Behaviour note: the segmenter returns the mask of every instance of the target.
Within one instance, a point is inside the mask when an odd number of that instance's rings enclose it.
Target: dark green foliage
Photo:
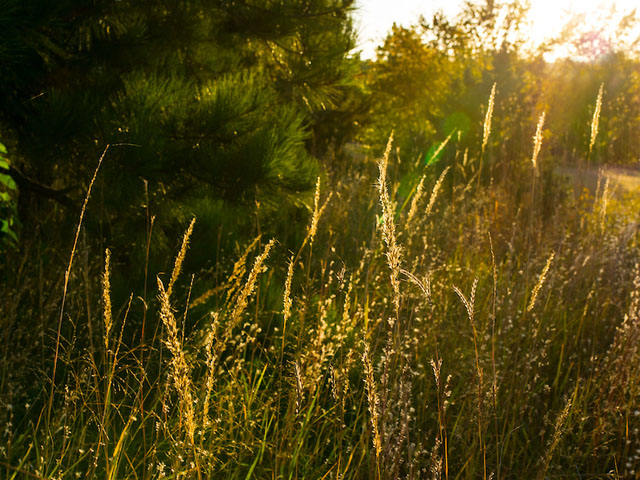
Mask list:
[[[0,109],[0,119],[8,136],[17,142],[20,171],[42,185],[66,192],[79,205],[99,155],[107,144],[112,145],[99,176],[100,205],[92,221],[108,227],[108,242],[144,229],[144,223],[129,225],[144,202],[143,179],[153,200],[153,212],[165,228],[184,216],[200,215],[201,199],[219,200],[252,207],[257,203],[278,208],[299,202],[299,194],[314,184],[317,166],[310,149],[321,151],[324,140],[316,135],[331,118],[322,113],[332,111],[346,94],[354,64],[345,57],[354,44],[349,14],[351,0],[259,1],[176,1],[168,0],[87,2],[70,0],[51,7],[45,2],[8,2],[0,17],[0,25],[10,26],[0,45],[3,79],[2,92],[7,100]],[[51,203],[42,204],[39,193],[24,187],[19,196],[26,222],[35,222],[51,209]]]
[[[18,220],[15,202],[15,198],[17,191],[17,186],[15,182],[7,173],[10,166],[6,148],[3,144],[0,143],[0,251],[5,247],[13,244],[18,241],[16,230]]]

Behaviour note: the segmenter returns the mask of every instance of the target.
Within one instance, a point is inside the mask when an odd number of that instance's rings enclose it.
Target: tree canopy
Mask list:
[[[108,143],[112,146],[103,167],[102,213],[104,222],[126,221],[120,213],[139,209],[145,196],[142,180],[146,182],[156,210],[175,218],[176,211],[207,218],[202,208],[206,203],[254,204],[272,205],[295,204],[297,195],[314,184],[317,160],[312,156],[323,140],[313,133],[324,128],[326,113],[337,107],[350,83],[355,61],[347,57],[355,42],[349,14],[353,0],[238,1],[175,0],[37,1],[13,0],[0,12],[0,25],[5,33],[0,41],[3,104],[0,108],[1,133],[14,159],[9,173],[21,183],[20,204],[25,220],[51,210],[51,202],[41,202],[44,196],[63,205],[78,205],[99,156]]]

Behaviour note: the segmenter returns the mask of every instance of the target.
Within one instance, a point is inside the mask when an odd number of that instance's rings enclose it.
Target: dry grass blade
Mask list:
[[[527,312],[529,312],[534,308],[537,297],[540,290],[543,285],[552,261],[555,255],[555,252],[552,252],[547,261],[545,266],[540,274],[539,279],[532,292],[530,302],[527,308]]]
[[[378,460],[382,451],[382,441],[379,428],[379,415],[378,411],[379,407],[379,399],[372,365],[369,354],[369,348],[365,339],[364,346],[364,350],[362,358],[365,372],[365,383],[367,392],[368,408],[370,414],[373,433],[373,443],[376,455],[376,459]]]
[[[196,220],[197,219],[193,218],[190,223],[188,228],[183,237],[182,244],[178,255],[175,260],[174,266],[170,280],[167,290],[167,297],[170,297],[173,291],[173,288],[178,277],[181,271],[189,241]]]
[[[599,125],[599,121],[601,110],[603,93],[604,83],[602,83],[599,90],[597,98],[593,116],[591,124],[591,131],[589,147],[589,154],[591,154],[598,133]]]
[[[316,183],[316,187],[314,197],[314,209],[310,224],[309,225],[308,231],[298,253],[294,259],[295,264],[297,261],[298,257],[308,242],[313,245],[317,232],[319,221],[334,193],[330,192],[322,206],[320,206],[320,200],[321,180],[318,176]]]
[[[393,132],[389,138],[385,152],[381,160],[378,162],[379,174],[377,185],[379,196],[380,204],[382,208],[382,234],[384,242],[387,248],[386,255],[388,265],[390,269],[390,279],[394,295],[393,299],[396,313],[396,317],[399,311],[400,299],[400,291],[399,276],[402,252],[397,240],[394,219],[394,208],[388,193],[386,174],[389,156],[393,139]]]
[[[207,291],[201,295],[192,302],[192,307],[200,305],[206,302],[212,296],[220,292],[225,292],[226,300],[228,302],[240,288],[242,285],[246,271],[246,262],[249,255],[260,240],[261,236],[257,236],[245,249],[241,256],[234,264],[232,272],[227,281],[220,285]]]
[[[436,159],[446,146],[452,137],[453,135],[457,130],[455,129],[451,131],[451,132],[446,139],[442,142],[440,144],[433,154],[431,156],[428,161],[429,162],[430,162],[434,159]]]
[[[568,400],[563,409],[558,416],[554,425],[553,435],[546,452],[543,467],[538,475],[538,479],[543,479],[548,469],[555,450],[564,432],[565,424],[573,403],[573,397]],[[574,392],[574,397],[577,390],[577,386]]]
[[[319,218],[322,212],[320,210],[320,198],[321,178],[317,177],[316,187],[314,197],[314,210],[311,223],[309,229],[309,239],[310,243],[313,243],[317,230]]]
[[[423,192],[424,182],[426,178],[426,174],[422,176],[420,181],[413,196],[406,222],[408,226],[411,225],[412,221],[416,214],[419,202],[423,196]]]
[[[401,269],[401,273],[405,275],[411,282],[418,286],[425,296],[428,301],[431,301],[431,285],[430,278],[426,275],[424,281],[420,279],[412,273],[406,270]]]
[[[546,112],[544,112],[540,115],[536,130],[536,132],[533,138],[534,142],[534,147],[531,161],[533,165],[534,171],[537,171],[537,161],[541,148],[543,136],[543,129],[545,118]]]
[[[600,214],[600,229],[604,234],[605,228],[606,216],[608,204],[610,196],[609,186],[610,182],[610,177],[607,177],[603,189],[601,197],[601,202],[599,216]]]
[[[425,217],[430,215],[434,206],[440,190],[442,184],[451,166],[447,166],[443,171],[440,176],[433,189],[432,192],[429,203],[425,211]]]
[[[241,316],[248,304],[248,300],[255,288],[259,275],[266,270],[264,263],[269,255],[271,249],[275,243],[275,239],[271,239],[265,247],[262,253],[255,259],[253,268],[250,272],[245,284],[239,294],[234,307],[230,316],[230,319],[225,331],[225,338],[229,335],[231,331],[237,324],[240,320]]]
[[[202,412],[203,424],[206,428],[211,425],[208,414],[210,405],[211,393],[213,389],[215,368],[217,357],[216,353],[214,352],[213,345],[216,338],[219,321],[219,315],[213,312],[211,326],[205,342],[205,348],[207,372],[205,386],[205,398]]]
[[[474,279],[471,293],[468,299],[467,298],[458,287],[454,285],[453,288],[456,294],[458,295],[466,309],[468,314],[468,317],[472,325],[475,325],[474,320],[474,308],[476,289],[477,291],[478,278]]]
[[[181,272],[189,241],[195,222],[194,218],[184,234],[181,247],[175,261],[174,266],[170,280],[169,287],[165,289],[161,279],[157,278],[158,289],[161,308],[160,316],[167,333],[165,343],[172,356],[171,366],[173,371],[171,377],[179,397],[180,409],[189,441],[194,444],[195,429],[196,425],[190,372],[190,368],[187,362],[177,324],[170,301],[172,290]]]
[[[409,212],[407,216],[407,225],[410,225],[417,212],[418,204],[421,199],[423,194],[424,182],[426,178],[426,175],[423,175],[416,189],[412,199]],[[429,158],[427,161],[427,167],[433,159],[437,158],[442,151],[448,143],[451,138],[456,131],[455,128],[444,141],[440,143],[440,144],[436,150]]]
[[[172,309],[168,290],[165,290],[164,286],[159,276],[157,279],[159,295],[161,305],[160,316],[167,333],[165,344],[169,350],[172,356],[171,365],[171,379],[178,394],[180,411],[189,441],[193,444],[195,433],[195,415],[191,381],[190,368],[187,362],[180,337],[177,322]]]
[[[284,350],[284,346],[287,322],[291,314],[292,301],[291,296],[291,287],[295,264],[293,256],[289,260],[287,271],[287,275],[285,281],[285,288],[283,296],[283,319],[282,342],[282,350]]]
[[[113,324],[112,313],[110,277],[110,263],[111,253],[109,249],[105,249],[105,268],[102,280],[103,290],[102,288],[103,306],[103,315],[105,330],[104,339],[105,347],[105,351],[108,351],[109,347],[109,338],[111,329]]]
[[[107,145],[100,157],[92,178],[89,184],[85,198],[81,210],[79,220],[74,239],[74,242],[71,251],[67,269],[64,278],[64,286],[56,337],[56,343],[53,368],[51,378],[51,386],[48,406],[47,409],[47,423],[49,423],[53,399],[53,395],[55,388],[55,381],[61,336],[61,329],[64,316],[64,312],[69,280],[80,232],[89,198],[99,170],[110,145]]]
[[[483,478],[487,479],[486,474],[487,467],[486,462],[486,454],[482,424],[484,396],[483,385],[484,372],[480,362],[480,354],[478,338],[478,333],[476,327],[474,315],[475,302],[478,280],[476,277],[473,283],[472,289],[468,300],[460,289],[454,285],[454,290],[459,297],[466,308],[469,320],[472,328],[477,380],[477,408],[478,412],[477,419],[477,430],[479,443],[482,449],[483,467]]]
[[[486,113],[485,118],[483,125],[483,134],[482,151],[484,152],[486,146],[491,132],[491,126],[494,107],[496,87],[496,83],[494,83],[492,87],[491,93],[489,99]]]

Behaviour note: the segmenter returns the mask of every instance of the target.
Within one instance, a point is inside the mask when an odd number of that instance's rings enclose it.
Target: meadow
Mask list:
[[[396,478],[636,478],[640,471],[640,351],[640,275],[637,220],[640,198],[633,192],[616,194],[602,175],[595,191],[575,187],[555,174],[553,166],[537,158],[544,145],[541,116],[530,147],[531,157],[503,180],[485,184],[477,181],[492,120],[488,105],[483,143],[473,152],[459,150],[455,136],[448,139],[453,161],[423,164],[403,157],[391,138],[382,156],[354,159],[342,173],[318,177],[307,227],[294,250],[261,235],[241,246],[216,276],[181,274],[198,221],[195,217],[176,246],[172,270],[147,280],[148,287],[120,303],[112,302],[111,279],[120,267],[108,249],[100,260],[87,258],[82,242],[83,205],[71,253],[62,269],[30,276],[18,270],[15,282],[5,288],[5,323],[17,314],[20,295],[32,288],[43,301],[32,313],[56,317],[58,323],[36,335],[17,324],[3,350],[0,467],[2,478],[239,478],[391,479]],[[152,216],[147,223],[147,251],[154,240]],[[140,316],[143,328],[129,328],[127,322],[133,314]],[[37,343],[26,349],[14,348],[21,339]]]
[[[640,479],[640,200],[637,164],[640,154],[640,66],[635,12],[599,12],[609,24],[593,25],[575,16],[559,37],[531,47],[524,2],[464,2],[456,17],[437,12],[409,27],[394,25],[372,59],[359,57],[353,0],[183,0],[6,1],[0,12],[0,374],[0,480],[21,479],[287,479]],[[569,53],[553,61],[546,55],[558,46]]]

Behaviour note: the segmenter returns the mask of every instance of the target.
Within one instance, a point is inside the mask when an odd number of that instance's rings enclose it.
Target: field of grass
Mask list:
[[[306,236],[292,252],[274,239],[260,237],[239,248],[235,260],[217,280],[181,274],[197,219],[191,222],[176,253],[173,271],[148,280],[148,291],[133,292],[126,302],[113,303],[110,278],[120,267],[107,251],[96,272],[78,240],[65,271],[52,270],[29,276],[19,270],[5,288],[5,329],[0,390],[0,470],[3,478],[86,478],[373,479],[638,478],[640,471],[640,281],[637,194],[613,196],[606,181],[600,181],[594,195],[585,190],[576,194],[534,158],[502,182],[478,182],[482,156],[458,152],[453,163],[406,170],[390,145],[380,160],[356,159],[343,174],[319,178]],[[20,325],[20,302],[28,289],[41,299],[32,309],[33,318],[57,318],[39,337]],[[148,243],[155,241],[149,224]]]

